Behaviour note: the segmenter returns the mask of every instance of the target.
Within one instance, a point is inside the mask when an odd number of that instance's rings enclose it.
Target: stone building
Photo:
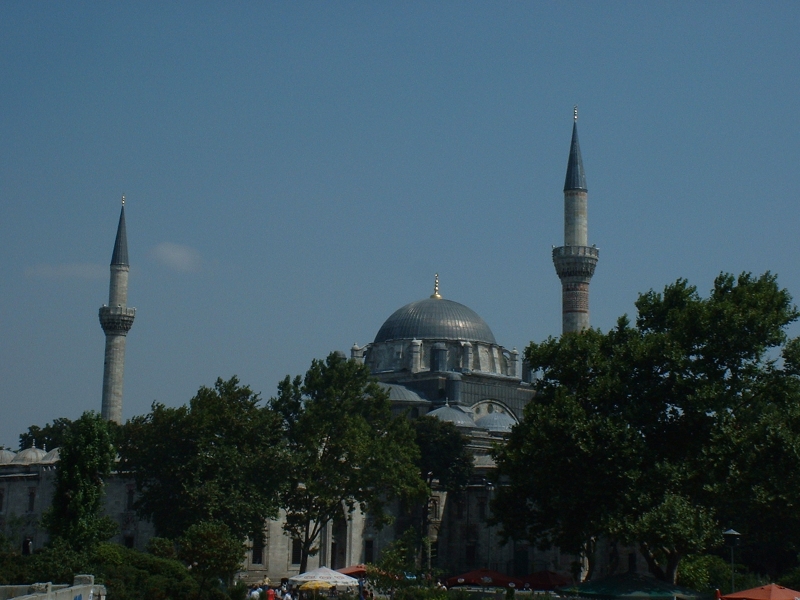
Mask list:
[[[51,506],[55,487],[55,474],[60,451],[56,448],[49,452],[34,445],[17,453],[0,449],[0,531],[25,553],[41,548],[48,540],[47,533],[41,524],[42,515]],[[129,479],[114,475],[106,482],[104,514],[118,524],[118,533],[112,541],[126,546],[144,550],[147,542],[155,533],[149,522],[138,519],[133,509],[135,497],[135,484]]]
[[[467,437],[476,472],[465,493],[454,496],[437,490],[429,500],[431,523],[429,533],[437,567],[451,574],[485,566],[514,576],[546,569],[568,573],[574,568],[575,558],[553,551],[541,552],[524,542],[500,543],[499,530],[489,524],[493,487],[488,476],[494,466],[490,453],[493,446],[502,443],[534,397],[531,377],[515,348],[509,350],[498,343],[489,325],[471,309],[441,295],[437,274],[432,295],[399,308],[383,322],[372,342],[351,348],[351,358],[364,363],[389,394],[394,411],[413,418],[429,415],[452,423]],[[40,547],[48,540],[38,521],[52,500],[58,452],[31,447],[18,453],[0,450],[0,529],[27,551]],[[587,192],[575,121],[565,184],[565,246],[553,249],[553,259],[562,284],[564,332],[577,331],[589,326],[588,288],[598,257],[597,248],[587,245]],[[106,338],[102,415],[109,420],[121,421],[125,340],[136,313],[127,306],[128,252],[124,200],[112,257],[109,305],[100,308],[100,319]],[[374,561],[401,530],[402,524],[376,531],[367,515],[343,513],[323,530],[317,555],[310,558],[308,568],[324,565],[333,568]],[[248,541],[248,552],[241,576],[250,581],[279,580],[299,572],[300,547],[283,533],[281,518],[266,523],[262,538]],[[154,531],[150,524],[137,518],[132,509],[136,496],[135,483],[116,473],[106,485],[106,514],[118,522],[120,532],[114,541],[143,550]]]

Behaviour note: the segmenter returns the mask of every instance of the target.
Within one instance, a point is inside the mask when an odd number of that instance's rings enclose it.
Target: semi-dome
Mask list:
[[[60,459],[60,448],[57,447],[50,451],[41,459],[41,463],[46,464],[50,464],[58,462]]]
[[[34,446],[32,446],[17,453],[13,460],[10,462],[13,464],[33,464],[41,462],[47,452]]]
[[[389,399],[392,402],[407,403],[418,403],[427,402],[419,394],[401,385],[379,382],[378,385],[389,392]]]
[[[470,416],[461,409],[446,405],[427,413],[426,416],[435,417],[442,421],[450,422],[459,427],[474,428],[476,425]]]
[[[511,416],[504,412],[493,412],[477,419],[475,423],[477,426],[488,430],[492,432],[505,433],[510,433],[516,422]]]
[[[384,323],[377,334],[374,342],[379,343],[391,340],[448,340],[478,342],[496,345],[495,337],[486,322],[475,312],[462,304],[442,298],[436,294],[435,296],[408,304],[394,312]]]

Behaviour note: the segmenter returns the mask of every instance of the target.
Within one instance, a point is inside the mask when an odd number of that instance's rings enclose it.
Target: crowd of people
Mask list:
[[[297,587],[293,588],[285,583],[282,583],[280,587],[272,587],[268,585],[252,586],[248,594],[248,600],[309,600],[313,598],[337,598],[339,594],[336,586],[332,585],[329,589],[319,589],[314,592],[301,590]],[[366,588],[363,581],[359,584],[359,600],[374,600],[374,593]]]

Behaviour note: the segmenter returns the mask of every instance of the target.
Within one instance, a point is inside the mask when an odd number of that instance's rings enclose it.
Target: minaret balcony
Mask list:
[[[125,335],[131,329],[135,316],[136,308],[103,306],[99,310],[99,319],[103,329],[106,334],[114,334]]]
[[[595,246],[562,246],[554,248],[552,253],[554,261],[558,257],[563,257],[584,256],[593,257],[596,261],[599,257],[599,249]]]
[[[552,252],[553,260],[558,275],[562,280],[566,277],[591,278],[593,276],[599,257],[599,249],[594,246],[562,246],[553,248]]]

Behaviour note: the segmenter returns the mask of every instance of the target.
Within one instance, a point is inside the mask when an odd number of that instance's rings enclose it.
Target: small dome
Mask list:
[[[479,427],[486,429],[492,432],[506,433],[510,433],[512,428],[517,423],[508,413],[496,411],[481,417],[474,422]]]
[[[496,345],[495,337],[486,322],[475,312],[462,304],[439,297],[431,297],[407,305],[394,312],[384,323],[377,334],[374,343],[403,339],[432,340],[446,340],[480,342]]]
[[[44,456],[40,462],[50,464],[57,462],[60,458],[60,448],[55,448],[50,451]]]
[[[13,464],[33,464],[41,462],[47,453],[43,450],[33,446],[18,452],[11,462]]]
[[[475,423],[469,415],[461,409],[446,405],[430,412],[425,416],[432,416],[438,418],[439,420],[452,423],[458,427],[475,428]]]
[[[423,403],[427,401],[415,392],[401,385],[385,383],[380,383],[378,385],[389,392],[389,398],[391,402]]]
[[[12,452],[6,449],[0,449],[0,464],[6,464],[11,463],[16,455]]]

